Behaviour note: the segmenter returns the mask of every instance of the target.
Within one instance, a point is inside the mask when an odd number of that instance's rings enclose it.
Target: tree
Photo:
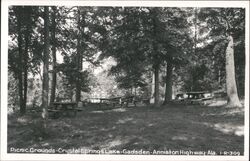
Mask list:
[[[155,80],[154,91],[155,105],[158,106],[160,101],[159,96],[159,72],[163,59],[159,41],[157,37],[160,35],[162,25],[159,20],[158,9],[154,8],[144,7],[127,7],[123,8],[118,8],[113,10],[114,13],[112,14],[111,19],[113,26],[107,27],[107,31],[111,34],[107,34],[106,39],[106,45],[113,46],[112,48],[104,49],[102,54],[106,57],[111,56],[115,58],[117,65],[112,68],[111,72],[114,73],[121,73],[117,75],[119,83],[120,82],[128,88],[133,87],[137,87],[145,84],[142,75],[149,71],[153,71]]]
[[[88,72],[83,70],[82,66],[84,62],[87,62],[94,65],[98,65],[98,60],[96,60],[96,55],[99,51],[98,52],[97,44],[100,42],[99,37],[101,30],[101,24],[100,26],[97,16],[99,15],[95,12],[98,12],[97,8],[93,7],[79,7],[75,6],[70,8],[65,7],[61,8],[62,21],[60,27],[64,30],[61,33],[61,38],[58,42],[62,51],[62,54],[64,58],[64,63],[58,66],[58,70],[62,71],[66,75],[64,77],[75,92],[75,99],[77,102],[81,100],[81,92],[88,90],[90,90],[85,87],[88,85],[87,79],[88,80]]]
[[[19,97],[20,113],[24,114],[26,110],[27,94],[28,79],[29,61],[30,59],[29,54],[31,50],[31,36],[33,33],[32,29],[34,28],[34,22],[36,21],[35,16],[35,14],[33,8],[25,6],[12,6],[14,7],[10,7],[9,18],[10,29],[9,36],[14,40],[15,40],[17,36],[17,47],[14,42],[12,46],[12,47],[9,48],[9,69],[14,72],[14,73],[17,77],[18,81],[18,89]]]
[[[213,38],[212,39],[218,41],[216,42],[227,41],[227,45],[225,51],[225,58],[226,80],[226,88],[228,100],[228,102],[227,106],[230,107],[238,107],[242,106],[239,100],[238,95],[236,82],[235,77],[234,51],[234,49],[236,44],[235,44],[234,40],[239,38],[239,35],[243,34],[244,36],[245,17],[245,13],[244,9],[240,8],[218,8],[214,9],[208,8],[210,9],[203,9],[200,13],[199,19],[207,21],[207,27],[211,27],[211,30],[209,36]]]
[[[89,71],[86,70],[78,72],[80,71],[77,70],[77,66],[76,62],[78,62],[70,56],[67,56],[65,53],[64,58],[64,62],[57,67],[60,72],[62,72],[63,75],[61,76],[63,80],[61,81],[64,82],[60,85],[64,88],[68,90],[68,94],[70,94],[66,97],[71,98],[72,101],[74,95],[72,91],[76,91],[77,84],[76,83],[76,82],[80,83],[78,85],[78,89],[80,85],[81,92],[88,92],[90,91],[89,84]]]
[[[234,49],[233,44],[234,46],[234,42],[233,38],[232,33],[230,33],[228,34],[229,42],[226,51],[226,86],[228,98],[228,107],[238,107],[242,106],[239,100],[238,95],[236,83],[235,77],[235,73],[234,56]]]
[[[112,26],[107,25],[108,36],[106,36],[106,42],[105,46],[112,46],[112,48],[104,49],[101,56],[107,57],[110,56],[114,57],[117,63],[110,71],[118,77],[117,81],[124,87],[131,88],[139,84],[143,86],[147,82],[143,76],[147,73],[153,72],[154,82],[154,102],[157,107],[160,101],[160,73],[161,69],[167,61],[169,67],[167,71],[169,72],[166,82],[167,86],[167,90],[166,95],[171,95],[166,98],[172,98],[171,83],[172,78],[171,73],[173,68],[172,63],[178,63],[182,58],[187,47],[181,47],[184,46],[190,46],[188,42],[189,41],[187,19],[186,13],[182,9],[174,8],[138,7],[126,7],[124,8],[110,9],[112,13],[111,20]]]
[[[56,48],[57,42],[56,35],[56,17],[57,9],[54,5],[52,8],[52,12],[51,19],[52,20],[51,27],[51,34],[52,50],[52,65],[53,69],[52,74],[51,93],[50,98],[50,102],[54,102],[55,98],[56,90],[57,74],[57,70],[56,65],[57,67]]]
[[[18,61],[19,60],[18,64],[19,68],[18,77],[19,94],[20,110],[21,114],[24,114],[25,112],[25,104],[23,94],[23,50],[22,48],[23,44],[23,40],[21,30],[22,32],[21,25],[22,27],[21,20],[22,22],[21,18],[17,17],[17,24],[18,40],[18,49],[19,57]],[[16,10],[16,15],[18,16],[22,16],[20,10],[22,9],[18,8]]]
[[[77,26],[78,30],[77,43],[77,54],[76,58],[77,56],[76,62],[77,60],[76,67],[77,65],[77,70],[79,73],[77,74],[76,83],[76,102],[79,102],[81,98],[81,94],[80,77],[80,73],[82,69],[82,57],[81,53],[82,47],[82,43],[81,38],[82,38],[81,34],[85,31],[82,30],[82,26],[84,29],[85,25],[84,27],[85,23],[84,25],[85,18],[81,19],[81,11],[78,7],[77,14]]]
[[[166,104],[172,100],[172,91],[173,81],[172,83],[173,67],[172,61],[171,58],[172,60],[172,56],[169,61],[167,63],[166,77],[165,82],[165,96],[164,103],[162,104]]]
[[[139,29],[135,26],[141,26],[140,19],[136,16],[140,16],[136,8],[126,8],[123,10],[118,9],[113,9],[113,17],[112,21],[113,26],[109,29],[111,34],[108,40],[110,45],[114,46],[114,48],[106,48],[103,53],[103,54],[107,53],[106,57],[112,56],[115,60],[117,64],[111,68],[110,73],[116,76],[116,81],[118,82],[118,86],[122,89],[125,89],[130,91],[135,90],[140,87],[145,86],[145,82],[143,78],[143,74],[145,73],[145,57],[142,51],[142,47],[140,44],[143,36]]]
[[[167,103],[171,102],[172,98],[173,76],[173,69],[179,66],[183,66],[187,60],[187,55],[191,53],[192,51],[192,46],[193,44],[191,40],[190,31],[190,25],[188,21],[190,10],[186,8],[164,8],[162,11],[162,15],[160,19],[164,25],[164,29],[159,32],[162,33],[158,36],[160,39],[159,41],[162,43],[164,48],[162,50],[165,62],[167,65],[165,83],[165,99],[163,104],[167,104]]]
[[[46,120],[48,116],[48,109],[49,85],[49,54],[50,56],[49,48],[50,44],[49,35],[49,8],[50,7],[46,6],[44,8],[44,45],[43,62],[43,84],[42,89],[43,87],[42,94],[42,118]],[[46,124],[45,125],[46,127]]]

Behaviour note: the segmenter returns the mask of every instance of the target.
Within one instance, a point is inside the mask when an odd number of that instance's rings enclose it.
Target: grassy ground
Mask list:
[[[89,108],[77,113],[77,117],[69,117],[65,116],[57,119],[49,119],[47,123],[47,130],[42,129],[42,122],[39,115],[35,113],[29,113],[25,116],[20,117],[14,114],[9,116],[8,125],[8,150],[12,147],[17,148],[39,148],[47,149],[51,148],[56,149],[60,148],[65,149],[79,148],[83,149],[98,150],[104,149],[109,150],[121,150],[125,149],[134,150],[143,150],[152,152],[156,150],[160,151],[177,150],[203,151],[206,152],[209,150],[215,151],[217,155],[224,154],[224,151],[231,151],[235,153],[243,155],[244,149],[244,113],[243,109],[231,109],[221,106],[217,107],[199,106],[169,105],[165,107],[156,108],[147,106],[141,107],[122,108],[107,110],[101,110],[97,108]],[[67,153],[70,151],[63,151]]]

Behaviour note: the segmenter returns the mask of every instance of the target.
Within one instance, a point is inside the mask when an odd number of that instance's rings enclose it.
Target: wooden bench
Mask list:
[[[51,113],[53,117],[59,117],[63,114],[66,113],[68,115],[73,112],[73,115],[76,116],[76,112],[78,111],[77,107],[77,103],[75,102],[52,102],[50,108],[48,109],[49,110],[47,111]]]

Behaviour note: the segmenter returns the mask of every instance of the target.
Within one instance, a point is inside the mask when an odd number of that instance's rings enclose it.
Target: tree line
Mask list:
[[[26,112],[27,92],[29,85],[29,75],[38,75],[42,73],[42,100],[43,116],[47,118],[47,109],[50,103],[55,101],[57,88],[59,79],[63,81],[65,86],[75,97],[76,102],[81,101],[81,91],[90,92],[90,72],[82,68],[84,61],[96,67],[100,66],[101,62],[107,58],[112,57],[117,63],[109,69],[109,74],[113,75],[120,89],[145,92],[149,84],[154,80],[153,94],[155,107],[160,105],[160,89],[164,85],[164,105],[172,99],[173,86],[177,87],[184,91],[215,90],[219,88],[226,89],[228,100],[228,106],[241,106],[238,95],[244,96],[245,62],[245,10],[241,8],[192,8],[160,7],[90,7],[74,6],[70,7],[62,6],[10,6],[9,11],[9,76],[11,72],[18,86],[13,95],[18,99],[18,105],[22,114]],[[62,55],[63,63],[58,63],[58,54]],[[163,85],[160,80],[163,80]]]

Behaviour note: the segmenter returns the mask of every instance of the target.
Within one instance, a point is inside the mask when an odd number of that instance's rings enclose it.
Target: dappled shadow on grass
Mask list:
[[[47,129],[40,128],[42,123],[40,118],[35,115],[29,115],[22,118],[18,117],[10,117],[8,123],[8,147],[62,148],[79,148],[83,147],[87,149],[111,149],[120,150],[127,149],[134,150],[132,149],[155,150],[212,150],[216,151],[225,150],[235,150],[243,153],[243,146],[244,136],[241,134],[244,123],[243,111],[233,115],[229,113],[227,109],[220,107],[190,106],[189,107],[168,105],[168,106],[158,108],[150,107],[138,107],[122,109],[115,109],[105,110],[101,113],[92,113],[96,110],[85,110],[78,113],[76,117],[62,117],[58,119],[49,119]]]
[[[239,136],[243,136],[244,134],[244,126],[235,124],[225,123],[218,123],[214,124],[208,123],[204,123],[204,125],[212,128],[215,130],[217,130],[225,134],[235,135]]]

